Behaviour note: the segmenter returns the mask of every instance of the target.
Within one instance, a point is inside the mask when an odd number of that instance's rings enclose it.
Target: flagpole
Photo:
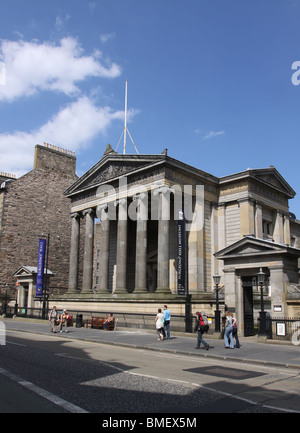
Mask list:
[[[125,112],[124,129],[124,139],[123,154],[126,154],[126,144],[127,126],[127,79],[125,82]]]

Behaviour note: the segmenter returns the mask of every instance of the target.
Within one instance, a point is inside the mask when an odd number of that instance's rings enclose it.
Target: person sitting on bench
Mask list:
[[[114,320],[113,316],[112,318],[113,314],[111,312],[108,317],[103,323],[103,329],[109,329],[109,326]]]

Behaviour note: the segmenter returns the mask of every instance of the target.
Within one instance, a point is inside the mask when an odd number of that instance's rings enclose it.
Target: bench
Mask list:
[[[102,317],[98,317],[92,316],[92,318],[91,319],[87,319],[85,323],[85,327],[87,328],[90,326],[91,328],[102,329],[103,329],[103,324],[104,323],[106,319]],[[116,321],[114,317],[111,321],[107,323],[107,328],[104,329],[105,330],[114,330],[116,326],[117,320]]]
[[[98,317],[92,316],[92,318],[91,319],[87,319],[85,323],[87,329],[90,324],[91,328],[102,329],[103,329],[103,324],[106,319],[102,317]]]

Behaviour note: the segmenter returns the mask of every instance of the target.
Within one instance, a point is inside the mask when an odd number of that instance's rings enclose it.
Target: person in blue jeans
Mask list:
[[[236,342],[235,346],[236,348],[240,348],[240,344],[238,336],[238,323],[236,318],[234,316],[233,319],[233,329],[232,336],[235,338]]]
[[[225,312],[226,320],[225,327],[224,340],[225,348],[227,348],[234,349],[233,334],[232,335],[233,329],[233,322],[232,313],[231,313],[228,311]]]
[[[167,307],[167,305],[164,305],[164,322],[167,332],[167,338],[169,341],[170,337],[170,324],[171,316],[170,312]]]
[[[195,348],[196,349],[200,349],[201,343],[202,343],[205,349],[208,350],[209,350],[209,346],[203,338],[203,335],[205,331],[205,327],[202,316],[200,312],[196,312],[196,317],[194,329],[194,332],[198,332],[197,345]]]

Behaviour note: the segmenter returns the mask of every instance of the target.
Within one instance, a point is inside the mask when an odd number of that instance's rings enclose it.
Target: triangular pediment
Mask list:
[[[14,274],[15,277],[30,276],[34,273],[36,273],[36,268],[27,266],[21,266],[21,267],[17,269],[17,270]]]
[[[234,243],[215,253],[216,258],[224,260],[231,258],[245,257],[250,256],[258,256],[263,255],[288,253],[300,256],[300,249],[292,248],[286,245],[276,243],[257,238],[253,236],[245,236],[245,237]]]
[[[290,198],[294,197],[296,193],[276,169],[276,168],[271,166],[267,169],[258,169],[251,171],[254,178],[263,183],[282,192]]]
[[[227,176],[220,178],[220,185],[223,186],[229,185],[234,182],[246,180],[250,180],[250,185],[254,185],[254,191],[262,191],[263,194],[266,190],[270,188],[277,191],[281,193],[289,199],[294,197],[296,193],[284,178],[280,174],[275,167],[271,166],[269,168],[257,169],[253,169],[249,168],[245,171],[237,173]]]
[[[130,161],[115,161],[110,163],[93,173],[81,184],[82,189],[88,187],[101,184],[103,182],[115,179],[117,177],[125,175],[138,169],[145,167],[148,163],[141,163],[134,161],[128,162]]]
[[[108,183],[117,179],[122,176],[137,172],[144,169],[152,167],[164,161],[166,155],[122,155],[112,152],[104,155],[102,159],[71,186],[65,193],[68,196],[72,195],[85,190],[96,187],[104,183]]]
[[[13,275],[18,278],[21,277],[32,276],[33,274],[37,274],[37,267],[32,266],[22,265],[17,269]],[[49,270],[49,268],[46,272],[46,267],[44,270],[44,275],[47,273],[47,275],[53,275],[52,271]]]

